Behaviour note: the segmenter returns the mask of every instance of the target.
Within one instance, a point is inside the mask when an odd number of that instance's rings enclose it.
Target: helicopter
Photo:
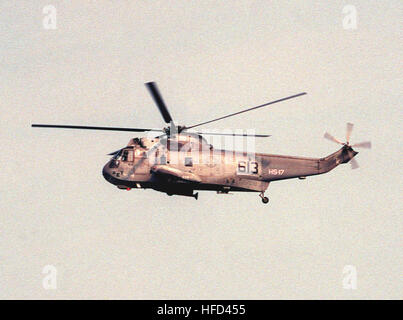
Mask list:
[[[105,180],[123,190],[140,189],[153,189],[171,196],[176,195],[192,197],[198,200],[198,190],[214,191],[220,194],[227,194],[231,192],[257,192],[265,205],[269,202],[269,198],[265,196],[265,192],[271,182],[289,179],[305,179],[306,177],[326,173],[341,164],[350,162],[352,169],[358,168],[358,164],[354,157],[359,153],[352,148],[371,148],[371,142],[367,141],[351,145],[350,138],[353,128],[353,123],[347,123],[346,142],[342,142],[326,132],[323,137],[341,145],[340,149],[333,153],[322,158],[313,158],[277,155],[235,150],[215,149],[213,145],[209,144],[203,135],[239,136],[243,137],[264,138],[271,137],[266,134],[248,134],[205,132],[190,130],[197,127],[291,99],[305,95],[303,92],[210,120],[187,126],[175,124],[155,82],[145,83],[167,126],[162,129],[115,127],[103,127],[72,125],[32,124],[35,128],[54,128],[137,132],[147,132],[153,136],[132,138],[126,146],[109,154],[112,158],[104,165],[102,172]],[[154,132],[163,133],[156,136]]]

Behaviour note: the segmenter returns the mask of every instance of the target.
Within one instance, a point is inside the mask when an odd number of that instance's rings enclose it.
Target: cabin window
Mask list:
[[[185,161],[183,162],[185,162],[185,166],[189,166],[189,167],[193,166],[193,162],[191,157],[185,157]]]

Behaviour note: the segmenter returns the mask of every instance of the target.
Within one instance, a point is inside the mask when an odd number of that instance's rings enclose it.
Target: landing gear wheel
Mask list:
[[[261,198],[263,203],[266,204],[269,202],[269,198],[265,196],[264,195],[264,191],[262,191],[259,195]]]

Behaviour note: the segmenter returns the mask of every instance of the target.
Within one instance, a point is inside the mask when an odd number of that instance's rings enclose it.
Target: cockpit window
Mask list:
[[[128,155],[128,150],[124,150],[122,156],[122,161],[127,161]]]
[[[115,153],[112,158],[114,160],[118,160],[126,162],[127,161],[132,162],[134,158],[133,157],[133,149],[127,148],[129,149],[122,149]]]
[[[133,150],[128,149],[124,149],[121,158],[121,160],[124,162],[128,161],[131,162],[133,161]]]
[[[122,150],[120,150],[114,154],[112,158],[112,159],[117,160],[120,156],[122,154]]]

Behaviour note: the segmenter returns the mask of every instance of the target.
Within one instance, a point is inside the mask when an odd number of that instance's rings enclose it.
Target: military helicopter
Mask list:
[[[120,189],[130,190],[134,188],[152,189],[171,195],[189,196],[198,199],[198,190],[208,190],[223,194],[227,194],[232,191],[247,192],[258,192],[263,203],[267,204],[270,200],[265,194],[270,182],[275,181],[295,178],[304,179],[308,176],[322,174],[330,171],[340,164],[350,162],[353,169],[357,168],[358,164],[354,158],[358,153],[352,147],[371,148],[371,141],[350,145],[350,140],[353,124],[347,123],[346,142],[343,143],[327,132],[324,137],[343,146],[339,150],[323,158],[314,158],[298,157],[239,151],[215,149],[202,135],[219,135],[266,138],[271,135],[203,132],[189,131],[190,129],[304,95],[306,92],[300,93],[197,124],[189,126],[180,126],[175,124],[164,102],[156,84],[152,81],[145,84],[160,112],[164,121],[169,125],[162,129],[82,126],[71,125],[32,124],[32,127],[140,132],[163,132],[157,136],[131,138],[127,146],[109,154],[113,157],[105,165],[102,172],[105,179]]]

